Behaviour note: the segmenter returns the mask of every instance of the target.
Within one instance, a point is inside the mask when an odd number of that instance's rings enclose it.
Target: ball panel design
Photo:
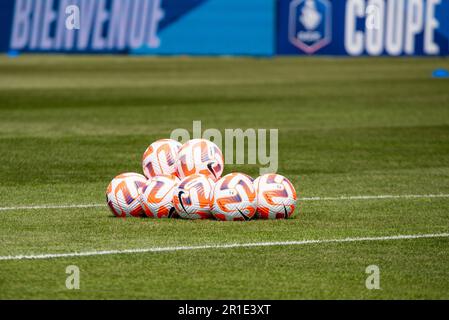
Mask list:
[[[213,192],[213,188],[214,182],[206,176],[202,175],[194,174],[183,179],[179,184],[173,196],[173,203],[176,211],[181,218],[190,219],[208,219],[212,217],[210,210],[210,204]]]
[[[257,194],[257,218],[262,219],[286,219],[292,216],[296,206],[297,198],[297,194],[291,182],[286,178],[277,174],[267,174],[257,178],[254,182],[254,186]]]
[[[253,183],[253,179],[247,175],[240,173],[231,173],[218,180],[214,188],[214,195],[212,201],[212,213],[216,219],[220,220],[235,221],[245,221],[250,220],[255,216],[257,205],[256,198],[256,194]]]
[[[176,175],[176,162],[178,155],[178,153],[182,145],[178,141],[170,139],[161,139],[151,144],[146,150],[143,155],[142,160],[142,165],[143,171],[146,177],[150,178],[154,177],[158,175]]]
[[[108,206],[114,215],[118,217],[125,217],[130,216],[137,217],[142,215],[143,211],[140,198],[142,192],[146,185],[147,179],[142,175],[134,173],[126,173],[115,177],[107,187],[106,198]]]
[[[144,212],[148,217],[157,218],[169,218],[173,216],[173,193],[180,180],[177,177],[168,175],[162,175],[152,178],[147,184],[141,197],[141,200]]]
[[[222,175],[224,167],[224,162],[222,153],[218,146],[209,140],[201,139],[193,139],[185,143],[179,151],[176,167],[179,177],[182,178],[195,174],[202,174],[210,177],[213,181],[217,181]]]

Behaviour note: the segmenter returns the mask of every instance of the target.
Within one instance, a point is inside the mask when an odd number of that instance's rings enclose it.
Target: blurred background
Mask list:
[[[273,0],[53,0],[2,0],[0,4],[0,50],[14,56],[21,52],[64,53],[115,53],[161,55],[249,55],[262,56],[285,55],[327,55],[374,56],[447,55],[449,32],[449,1],[436,0]]]

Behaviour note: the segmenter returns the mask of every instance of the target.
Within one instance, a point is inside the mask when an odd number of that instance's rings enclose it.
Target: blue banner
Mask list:
[[[269,56],[274,54],[301,55],[324,55],[377,56],[381,55],[400,56],[426,55],[433,56],[447,56],[449,52],[449,0],[444,0],[0,0],[0,52],[12,51],[23,52],[102,53],[158,54],[171,55],[256,55]]]
[[[275,19],[275,4],[272,0],[91,0],[1,0],[0,5],[0,51],[86,53],[126,53],[149,54],[225,54],[272,55],[274,51],[275,33],[273,28]]]
[[[234,54],[243,55],[273,55],[275,47],[275,1],[271,0],[207,0],[203,4],[172,22],[165,28],[159,31],[160,45],[155,47],[145,45],[132,52],[138,54],[193,54],[230,55]],[[183,2],[178,0],[177,4]]]
[[[386,55],[394,56],[429,55],[449,55],[448,41],[449,37],[449,1],[444,0],[300,0],[278,0],[278,20],[277,53],[300,55],[309,54],[358,56],[363,55],[373,56]]]

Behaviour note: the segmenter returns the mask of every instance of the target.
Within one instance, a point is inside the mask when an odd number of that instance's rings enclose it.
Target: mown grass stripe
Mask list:
[[[215,249],[247,248],[254,247],[285,246],[314,244],[337,243],[376,241],[404,240],[430,238],[440,238],[449,237],[449,233],[438,233],[436,234],[395,235],[391,236],[365,237],[361,237],[336,239],[326,239],[291,241],[267,242],[243,243],[220,244],[214,245],[183,246],[171,247],[162,247],[144,248],[117,250],[104,250],[80,252],[45,254],[0,256],[0,261],[13,260],[36,260],[62,258],[83,257],[107,255],[152,253],[161,252],[184,251],[194,250]]]

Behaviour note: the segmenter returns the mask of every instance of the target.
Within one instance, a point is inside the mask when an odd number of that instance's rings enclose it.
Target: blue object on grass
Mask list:
[[[19,54],[19,51],[15,50],[10,50],[9,52],[8,50],[7,56],[11,58],[15,58],[19,56],[20,52]]]
[[[449,78],[449,71],[446,69],[437,69],[433,71],[432,76],[435,78]]]

